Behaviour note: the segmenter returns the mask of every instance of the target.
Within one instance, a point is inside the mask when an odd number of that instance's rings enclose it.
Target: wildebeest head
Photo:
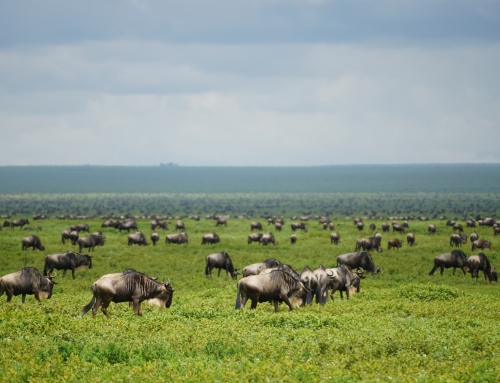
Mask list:
[[[170,278],[167,282],[163,281],[164,282],[159,282],[164,288],[164,290],[155,298],[147,300],[149,304],[153,305],[153,304],[158,306],[162,308],[169,308],[171,305],[173,298],[173,294],[175,290],[171,287]],[[150,278],[154,280],[158,279],[158,277],[156,278]]]

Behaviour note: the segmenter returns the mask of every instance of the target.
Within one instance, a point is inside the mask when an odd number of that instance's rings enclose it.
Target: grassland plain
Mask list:
[[[384,253],[372,255],[382,273],[362,280],[360,293],[347,300],[334,299],[323,306],[312,305],[288,312],[284,304],[276,315],[271,305],[262,302],[255,310],[235,310],[236,282],[225,276],[208,278],[204,276],[205,256],[225,249],[239,268],[272,256],[292,265],[300,272],[305,265],[333,267],[339,254],[353,251],[357,237],[370,236],[369,228],[359,233],[350,220],[340,219],[334,222],[342,242],[337,246],[330,244],[329,235],[317,222],[310,222],[308,233],[297,232],[298,242],[292,246],[289,241],[291,231],[288,219],[283,232],[275,232],[278,246],[247,245],[246,238],[250,230],[250,219],[230,220],[227,227],[214,228],[214,221],[202,220],[198,222],[185,220],[190,242],[188,246],[166,245],[163,240],[168,232],[159,230],[162,240],[156,247],[127,246],[127,234],[102,228],[107,238],[106,244],[93,252],[94,267],[87,271],[77,271],[76,279],[58,277],[52,298],[39,304],[31,295],[23,306],[19,295],[6,305],[5,295],[0,298],[0,380],[6,382],[35,382],[204,381],[232,382],[237,381],[277,382],[316,381],[349,382],[361,381],[432,382],[498,382],[500,378],[500,297],[498,285],[474,280],[458,271],[456,275],[447,269],[443,275],[429,276],[434,256],[450,250],[449,237],[451,230],[443,221],[433,220],[439,229],[436,236],[427,235],[428,222],[410,221],[410,231],[416,234],[417,247],[387,251],[388,239],[407,237],[396,233],[383,234]],[[121,271],[128,267],[169,278],[176,290],[171,308],[164,310],[143,303],[143,317],[136,317],[127,304],[110,305],[110,320],[100,312],[94,321],[90,315],[80,317],[80,311],[91,299],[90,285],[103,274]],[[28,265],[43,269],[44,256],[69,250],[72,246],[61,244],[60,233],[71,224],[81,222],[51,219],[37,222],[44,230],[36,231],[47,251],[21,251],[21,238],[31,233],[18,228],[0,230],[1,276]],[[493,248],[485,252],[494,266],[499,266],[499,245],[490,228],[477,227],[479,237],[493,240]],[[213,231],[219,234],[222,243],[211,246],[201,246],[201,235]],[[102,219],[87,220],[91,231],[101,230]],[[149,220],[138,220],[139,228],[149,237]],[[470,243],[463,249],[470,256]],[[374,222],[380,229],[381,221],[365,221]]]

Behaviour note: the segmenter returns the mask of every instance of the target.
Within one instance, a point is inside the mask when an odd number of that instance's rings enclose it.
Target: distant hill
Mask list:
[[[174,166],[139,167],[113,166],[8,166],[0,167],[0,193],[6,194],[21,193],[271,193],[411,193],[419,192],[456,193],[477,193],[500,192],[500,164],[460,164],[458,165],[360,165],[305,167],[196,167]]]

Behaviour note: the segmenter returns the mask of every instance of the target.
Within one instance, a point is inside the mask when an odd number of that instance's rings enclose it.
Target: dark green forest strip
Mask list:
[[[424,192],[429,193],[487,193],[500,191],[500,164],[461,164],[459,165],[362,165],[307,167],[174,167],[67,166],[12,166],[0,167],[0,193],[146,193],[342,193],[379,193],[383,192],[402,193]]]

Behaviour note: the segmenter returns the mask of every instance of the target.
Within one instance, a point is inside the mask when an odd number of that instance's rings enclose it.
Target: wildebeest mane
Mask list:
[[[480,259],[480,269],[484,270],[484,271],[488,276],[489,277],[491,273],[491,265],[488,259],[485,254],[481,252],[478,255]]]
[[[265,263],[266,268],[270,268],[277,267],[280,263],[279,261],[274,258],[269,258],[263,261],[264,265]]]
[[[453,250],[452,249],[451,254],[458,257],[462,259],[462,260],[466,265],[467,261],[467,257],[465,253],[463,251],[459,250]]]

